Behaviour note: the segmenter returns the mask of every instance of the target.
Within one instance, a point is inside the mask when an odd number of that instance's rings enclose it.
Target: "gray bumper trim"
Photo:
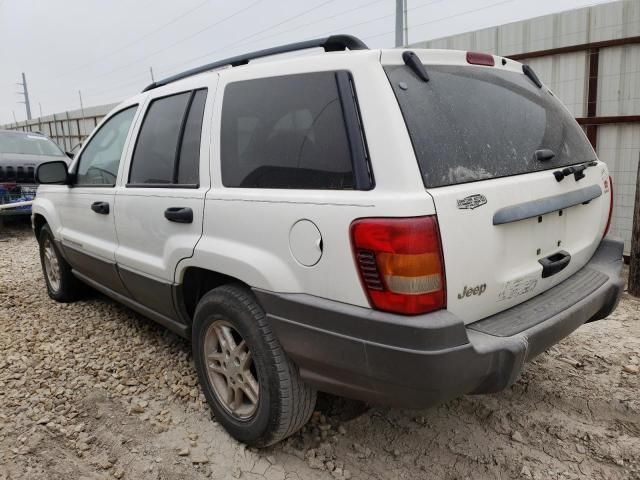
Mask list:
[[[285,351],[298,364],[303,379],[321,390],[374,403],[410,407],[425,407],[467,393],[488,393],[504,389],[516,380],[524,363],[565,337],[585,322],[605,318],[615,307],[624,286],[620,276],[622,265],[622,242],[605,238],[586,268],[606,276],[606,280],[590,293],[560,311],[514,335],[498,336],[472,329],[455,316],[446,311],[411,317],[390,314],[301,294],[278,294],[254,289]],[[585,280],[576,274],[559,284],[563,287]],[[535,308],[535,298],[521,304],[524,309],[529,302]]]
[[[563,282],[535,297],[530,300],[482,320],[468,325],[469,329],[501,337],[511,336],[526,330],[556,315],[590,295],[606,282],[610,278],[606,274],[588,267],[585,267],[573,275],[570,282]]]

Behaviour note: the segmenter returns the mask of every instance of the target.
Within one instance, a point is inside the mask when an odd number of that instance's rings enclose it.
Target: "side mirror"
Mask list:
[[[37,168],[36,173],[36,182],[42,184],[68,184],[68,171],[66,162],[62,161],[52,161],[40,164]]]
[[[75,155],[75,153],[67,151],[67,152],[64,153],[71,159],[73,159]]]

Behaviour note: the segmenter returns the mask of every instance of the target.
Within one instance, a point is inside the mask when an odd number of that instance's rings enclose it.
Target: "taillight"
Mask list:
[[[358,269],[372,306],[377,309],[397,313],[411,315],[429,312],[446,307],[446,290],[444,268],[438,224],[435,216],[407,218],[376,218],[355,220],[351,226],[352,244]]]
[[[612,177],[609,175],[608,181],[608,185],[610,196],[610,202],[607,222],[603,237],[607,235],[609,231],[611,223],[612,218],[614,198],[613,187]],[[607,180],[605,180],[605,192],[607,185]]]
[[[485,53],[475,52],[466,52],[466,59],[469,64],[481,65],[486,66],[495,66],[495,61],[493,55]]]

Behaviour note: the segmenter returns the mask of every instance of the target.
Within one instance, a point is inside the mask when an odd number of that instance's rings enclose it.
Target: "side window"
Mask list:
[[[223,185],[227,187],[308,189],[354,189],[354,179],[351,151],[337,81],[337,72],[318,72],[242,81],[229,84],[225,90],[222,108],[221,143],[221,164]]]
[[[129,185],[165,186],[176,185],[197,185],[199,180],[200,141],[203,115],[207,92],[205,89],[192,92],[186,92],[156,99],[152,101],[146,113],[135,147],[129,177]]]
[[[112,116],[91,139],[80,156],[77,172],[76,185],[85,185],[115,186],[117,174],[125,142],[138,105],[128,108]]]

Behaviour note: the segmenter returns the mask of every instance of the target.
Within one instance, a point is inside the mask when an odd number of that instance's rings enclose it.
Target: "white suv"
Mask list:
[[[68,169],[64,162],[50,162],[38,168],[40,186],[33,210],[33,227],[39,242],[48,293],[56,301],[70,301],[79,294],[79,280],[192,340],[195,364],[205,396],[219,421],[239,440],[261,447],[294,433],[307,421],[314,407],[316,389],[390,406],[423,407],[467,393],[495,392],[512,384],[526,362],[586,322],[603,318],[614,309],[621,291],[622,242],[607,237],[613,194],[607,166],[599,161],[579,125],[530,68],[503,57],[460,51],[418,50],[371,50],[352,36],[335,36],[228,59],[158,82],[116,108],[93,133]],[[321,46],[325,51],[253,62],[257,58]]]

